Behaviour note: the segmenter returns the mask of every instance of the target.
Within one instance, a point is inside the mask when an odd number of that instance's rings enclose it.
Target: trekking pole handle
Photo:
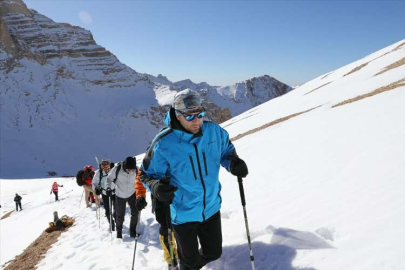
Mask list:
[[[242,177],[238,176],[237,179],[238,177],[238,182],[239,186],[240,194],[242,206],[246,206],[245,196],[244,192],[243,181]]]

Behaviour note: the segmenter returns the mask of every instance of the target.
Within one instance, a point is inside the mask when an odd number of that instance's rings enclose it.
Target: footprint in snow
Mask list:
[[[334,241],[335,236],[334,238],[335,229],[333,228],[328,228],[322,227],[318,229],[315,232],[322,237],[327,240]]]
[[[59,269],[63,267],[63,264],[61,263],[51,268],[51,270],[54,270]]]
[[[74,251],[65,256],[66,259],[69,259],[76,255],[76,252]]]
[[[83,241],[81,241],[77,242],[77,243],[73,245],[73,248],[78,248],[83,246],[87,243]]]
[[[153,223],[155,219],[153,218],[148,218],[146,221],[147,225],[149,225]]]
[[[223,211],[225,212],[221,212],[221,218],[226,219],[230,219],[232,214],[232,211]]]

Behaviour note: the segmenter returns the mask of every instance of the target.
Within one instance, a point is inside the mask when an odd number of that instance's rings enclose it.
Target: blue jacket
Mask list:
[[[196,135],[186,132],[175,117],[174,110],[172,109],[165,115],[165,123],[168,127],[162,130],[154,139],[143,161],[142,169],[146,176],[151,179],[162,179],[165,175],[171,178],[170,184],[178,187],[171,208],[171,220],[173,224],[180,224],[188,222],[201,222],[206,220],[220,210],[221,202],[221,185],[219,181],[219,170],[221,165],[229,171],[230,160],[227,158],[235,152],[234,145],[230,142],[228,133],[216,123],[204,121],[200,132]],[[143,182],[146,188],[149,189],[144,180]]]

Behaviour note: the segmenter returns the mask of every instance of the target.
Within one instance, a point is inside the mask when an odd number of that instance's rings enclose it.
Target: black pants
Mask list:
[[[219,211],[204,222],[191,222],[178,225],[173,225],[179,254],[180,264],[180,270],[195,270],[200,269],[208,263],[208,262],[216,260],[221,257],[222,251],[222,242],[221,219],[220,211]],[[200,242],[201,248],[198,248],[198,242]]]
[[[136,231],[137,221],[139,213],[135,206],[136,204],[136,193],[133,194],[133,195],[128,198],[121,198],[117,196],[116,196],[115,200],[116,222],[116,227],[117,233],[122,232],[122,228],[125,216],[126,203],[128,203],[130,207],[131,211],[130,232],[131,235],[135,235]]]
[[[57,191],[53,191],[53,192],[55,196],[55,201],[58,201],[58,192]]]
[[[168,243],[166,244],[167,240],[168,230],[168,223],[166,217],[167,206],[162,202],[161,202],[152,196],[154,195],[152,195],[151,198],[154,204],[154,209],[155,217],[160,226],[160,227],[159,231],[160,235],[164,236],[166,240],[165,239],[165,244],[168,246]],[[171,225],[171,221],[169,219],[169,225]]]
[[[22,210],[21,203],[22,202],[16,202],[16,211],[18,211],[18,206],[20,209],[21,210]]]
[[[113,223],[115,219],[115,199],[115,195],[112,195],[111,198],[112,208],[110,212],[110,197],[106,196],[108,195],[100,194],[102,195],[104,210],[105,208],[105,214],[108,220],[109,223],[110,221],[110,213],[113,212],[112,219]]]

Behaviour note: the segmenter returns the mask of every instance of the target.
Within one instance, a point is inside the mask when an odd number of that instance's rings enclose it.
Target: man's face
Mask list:
[[[108,163],[102,163],[101,166],[103,171],[108,172],[109,172],[110,168],[110,164]]]
[[[134,169],[126,169],[126,172],[129,174],[133,174],[137,171]]]
[[[193,113],[176,115],[176,116],[180,123],[184,128],[187,131],[193,134],[194,134],[198,133],[202,125],[203,121],[204,112],[200,111],[201,112],[195,112]],[[190,118],[190,116],[195,116],[195,118],[189,121],[185,118]]]

